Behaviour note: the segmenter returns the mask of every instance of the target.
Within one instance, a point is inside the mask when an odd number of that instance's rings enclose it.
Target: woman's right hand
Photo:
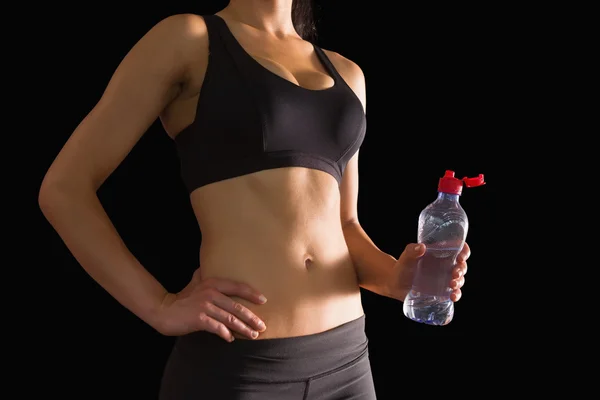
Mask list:
[[[230,342],[234,340],[234,332],[253,339],[266,329],[265,323],[240,303],[234,300],[229,296],[234,296],[245,299],[257,304],[263,304],[267,301],[262,294],[245,284],[226,279],[212,278],[201,280],[199,269],[194,272],[191,282],[183,290],[176,294],[168,294],[165,298],[159,314],[159,326],[157,330],[164,335],[173,336],[179,336],[198,331],[205,331],[213,333]]]

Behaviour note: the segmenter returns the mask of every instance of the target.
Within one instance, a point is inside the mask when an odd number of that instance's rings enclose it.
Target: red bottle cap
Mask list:
[[[463,181],[466,188],[481,186],[485,184],[484,178],[484,174],[479,174],[479,176],[470,178],[466,177],[459,179],[455,177],[454,171],[446,170],[444,175],[439,181],[438,187],[438,191],[441,192],[451,194],[461,195],[463,186]]]

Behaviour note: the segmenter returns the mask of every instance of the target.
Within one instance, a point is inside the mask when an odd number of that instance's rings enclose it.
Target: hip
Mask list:
[[[200,398],[284,400],[291,399],[324,399],[345,390],[347,396],[355,396],[366,399],[375,399],[368,353],[368,340],[365,333],[365,315],[321,333],[294,337],[251,341],[236,341],[229,343],[214,335],[204,332],[198,332],[178,338],[166,367],[161,390],[161,399],[167,400]]]

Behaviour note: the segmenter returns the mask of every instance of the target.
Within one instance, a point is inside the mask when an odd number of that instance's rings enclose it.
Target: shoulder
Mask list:
[[[180,44],[184,45],[189,41],[207,38],[207,28],[203,17],[193,14],[187,13],[185,14],[177,14],[169,16],[161,20],[152,27],[148,33],[152,35],[157,40],[168,40],[166,41],[183,40]]]
[[[146,53],[154,54],[155,57],[168,57],[170,62],[188,61],[187,59],[197,53],[199,48],[207,47],[208,41],[208,36],[206,24],[201,16],[193,14],[175,14],[162,19],[153,25],[144,35],[137,44],[137,48],[143,48]]]
[[[323,50],[332,62],[340,74],[346,74],[352,80],[360,80],[364,81],[364,75],[362,69],[355,62],[336,52],[331,50],[323,49]]]
[[[366,102],[366,86],[364,73],[357,63],[334,51],[323,49],[326,54],[331,61],[338,72],[363,103],[364,106]]]
[[[185,86],[190,85],[201,66],[206,64],[208,57],[209,38],[207,25],[203,17],[199,15],[188,13],[171,15],[159,21],[147,32],[143,40],[148,42],[148,50],[154,52],[156,57],[165,59],[166,67],[177,65],[176,69],[183,69]]]

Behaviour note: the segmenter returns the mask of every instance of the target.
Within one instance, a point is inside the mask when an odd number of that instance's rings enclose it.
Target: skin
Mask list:
[[[180,335],[199,330],[211,331],[229,342],[235,338],[260,339],[297,336],[322,332],[363,316],[359,287],[402,301],[410,288],[417,261],[425,252],[424,245],[408,244],[398,259],[379,250],[361,227],[357,213],[358,183],[358,152],[348,164],[340,187],[333,177],[321,171],[295,167],[262,171],[207,185],[192,192],[190,198],[203,238],[199,258],[200,266],[189,283],[180,293],[169,293],[143,267],[125,245],[103,209],[95,192],[127,155],[156,118],[160,118],[167,134],[172,138],[194,121],[197,102],[208,63],[208,35],[204,20],[198,15],[184,14],[169,17],[158,23],[131,49],[115,72],[100,100],[72,134],[48,170],[38,194],[41,210],[87,273],[133,313],[165,335]],[[219,13],[246,52],[270,72],[306,89],[321,90],[331,86],[333,81],[308,42],[303,41],[294,30],[291,19],[291,0],[233,0]],[[326,50],[327,55],[366,109],[365,76],[356,64],[337,53]],[[470,249],[466,244],[459,257],[450,286],[453,301],[460,300]]]

